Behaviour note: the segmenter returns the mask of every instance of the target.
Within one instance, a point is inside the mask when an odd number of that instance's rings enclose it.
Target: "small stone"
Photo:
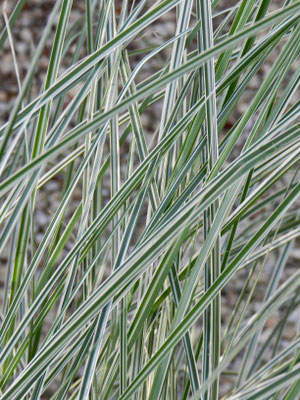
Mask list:
[[[300,260],[300,249],[293,249],[291,253],[291,257],[297,260]]]
[[[49,221],[49,219],[47,215],[43,212],[41,211],[37,211],[35,217],[35,221],[36,221],[38,226],[44,227],[48,225]]]
[[[275,316],[271,316],[267,321],[266,323],[266,327],[267,329],[271,329],[275,328],[278,324],[279,322],[279,318]]]
[[[290,326],[286,326],[288,327],[284,330],[283,337],[289,341],[293,340],[297,335],[297,329],[296,331],[295,327]]]
[[[51,180],[47,182],[45,186],[45,190],[48,192],[53,192],[58,191],[60,190],[60,186],[58,181],[54,180]]]

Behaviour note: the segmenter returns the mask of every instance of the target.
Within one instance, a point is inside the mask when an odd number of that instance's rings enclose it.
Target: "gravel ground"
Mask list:
[[[19,72],[22,81],[28,68],[34,50],[53,5],[55,1],[35,0],[28,0],[13,30],[13,37]],[[0,77],[0,124],[2,125],[7,119],[18,93],[18,87],[14,64],[8,39],[1,52]],[[58,205],[63,182],[59,177],[48,182],[38,194],[38,209],[35,216],[35,226],[37,242],[40,241]],[[174,35],[175,28],[174,15],[170,14],[162,20],[155,24],[145,31],[145,35],[131,44],[132,49],[137,49],[149,44],[157,44]],[[222,300],[222,320],[225,324],[231,316],[232,311],[250,271],[244,269],[224,288]],[[245,112],[251,99],[259,87],[281,49],[279,47],[256,76],[252,80],[232,116],[232,124]],[[259,284],[249,308],[249,313],[259,310],[263,299],[270,274],[275,264],[279,253],[273,252],[268,261],[259,279]],[[48,59],[51,49],[51,37],[39,62],[39,67],[34,82],[34,96],[38,93],[43,84],[48,64]],[[157,103],[143,118],[143,124],[147,133],[147,137],[150,142],[161,112],[161,104]],[[290,315],[288,323],[283,335],[283,346],[287,345],[297,335],[298,314],[295,312]],[[284,307],[267,321],[260,340],[265,340],[285,313]],[[299,246],[295,245],[291,255],[286,272],[285,278],[293,273],[298,266],[300,255]],[[3,288],[3,281],[6,269],[8,252],[6,248],[0,255],[0,295]],[[84,1],[75,0],[70,22],[75,21],[82,16],[84,9]],[[234,376],[229,375],[222,378],[222,395],[226,394],[231,387]],[[160,61],[158,57],[148,65],[139,78],[144,79],[147,75],[147,67],[152,71],[160,68]],[[69,212],[77,206],[81,198],[81,193],[79,189],[74,192],[72,208]],[[240,358],[236,358],[231,369],[239,369]],[[70,54],[60,72],[67,68],[70,60]],[[124,145],[121,156],[126,157],[128,146]],[[15,1],[8,1],[8,8],[12,9]],[[104,190],[108,199],[109,193],[108,186]],[[277,2],[271,7],[275,8],[283,2]],[[223,4],[237,4],[234,0]],[[2,17],[0,23],[2,31],[4,21]],[[283,182],[279,183],[274,189],[279,189]],[[168,56],[167,50],[163,56]],[[136,57],[136,64],[140,58]],[[71,91],[70,96],[76,94]],[[294,95],[299,97],[299,92]],[[267,352],[265,356],[271,356]]]

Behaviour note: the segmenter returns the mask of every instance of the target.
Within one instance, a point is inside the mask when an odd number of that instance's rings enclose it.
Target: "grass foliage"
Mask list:
[[[300,391],[300,331],[287,343],[282,340],[290,315],[299,309],[300,270],[286,268],[300,232],[299,215],[296,208],[300,187],[297,177],[300,151],[299,99],[300,1],[240,0],[231,8],[218,0],[177,0],[137,1],[85,0],[85,13],[75,23],[71,22],[72,0],[56,0],[32,55],[26,76],[19,77],[13,26],[27,1],[19,0],[11,13],[4,7],[5,27],[0,37],[0,47],[9,42],[19,85],[19,92],[8,120],[0,129],[0,249],[8,252],[2,300],[0,338],[0,378],[1,399],[140,399],[191,399],[214,400],[220,398],[223,381],[229,376],[231,384],[226,400],[297,399]],[[42,236],[38,239],[36,229],[40,193],[47,191],[47,182],[56,179],[63,183],[58,203]],[[167,14],[176,21],[173,38],[147,41],[145,34],[164,22]],[[34,90],[40,57],[50,37],[52,45],[46,76],[38,94]],[[239,280],[242,288],[229,318],[224,315],[225,289]],[[258,90],[249,95],[249,86],[268,62],[271,66],[265,73]],[[285,315],[265,334],[266,321],[283,310]],[[253,307],[258,289],[264,293],[258,308]],[[267,287],[261,283],[260,276],[270,274]],[[244,111],[236,117],[241,102],[248,104]],[[151,116],[158,106],[160,111],[158,120]],[[150,133],[145,124],[150,115]],[[265,269],[272,262],[271,273]]]

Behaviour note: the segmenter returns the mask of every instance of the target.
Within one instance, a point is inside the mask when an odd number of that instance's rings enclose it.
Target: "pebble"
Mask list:
[[[44,212],[40,210],[35,213],[35,220],[38,226],[42,227],[42,228],[46,227],[49,223],[49,219],[48,215]]]
[[[292,326],[288,325],[286,329],[285,329],[283,333],[283,337],[289,341],[289,342],[293,340],[297,335],[297,331],[294,326]]]
[[[45,184],[45,189],[44,189],[47,193],[52,192],[59,191],[60,187],[60,185],[58,181],[53,179],[49,181]]]
[[[273,316],[270,317],[267,321],[265,325],[267,329],[271,329],[276,327],[279,322],[280,321],[278,317],[273,315]]]

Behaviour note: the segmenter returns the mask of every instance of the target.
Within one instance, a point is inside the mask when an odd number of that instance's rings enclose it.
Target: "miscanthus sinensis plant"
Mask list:
[[[282,340],[290,315],[299,312],[300,271],[288,264],[300,233],[297,203],[300,190],[298,179],[300,112],[299,97],[300,1],[242,0],[230,3],[205,0],[123,1],[87,0],[80,5],[86,9],[78,20],[71,19],[73,0],[57,0],[37,41],[25,76],[20,76],[14,33],[15,25],[27,0],[18,0],[12,12],[4,5],[0,46],[9,43],[19,90],[7,121],[0,129],[0,225],[0,250],[8,252],[1,292],[0,363],[0,393],[1,399],[183,399],[215,400],[222,397],[222,382],[231,381],[225,399],[298,399],[300,388],[300,338],[298,329],[288,342]],[[62,182],[59,200],[40,239],[36,235],[39,196],[55,178]],[[36,77],[39,70],[39,61],[49,40],[51,44],[45,80],[36,92]],[[165,40],[154,35],[157,24],[163,24],[167,17],[173,19],[174,33]],[[226,289],[240,282],[239,296],[230,306],[230,316],[223,314],[228,302]],[[260,87],[249,96],[249,86],[268,61]],[[266,331],[266,323],[277,315],[282,317]],[[243,112],[236,117],[240,101],[247,102]],[[151,116],[152,109],[160,110],[157,119]],[[144,124],[150,115],[151,131]],[[259,279],[268,272],[268,282]],[[257,301],[257,292],[264,293]]]

